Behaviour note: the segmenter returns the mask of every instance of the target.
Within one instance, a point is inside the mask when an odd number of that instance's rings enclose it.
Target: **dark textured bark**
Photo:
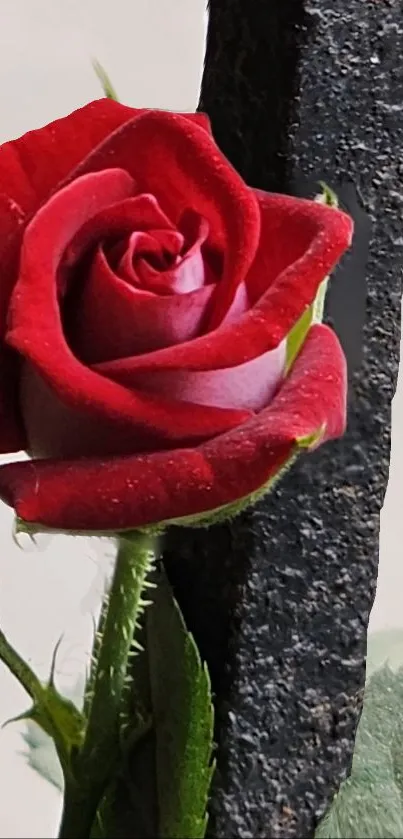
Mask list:
[[[329,296],[328,310],[346,350],[350,365],[349,431],[344,439],[301,461],[272,496],[230,524],[203,531],[173,530],[169,535],[166,563],[182,609],[210,668],[216,698],[218,766],[211,799],[210,837],[312,837],[317,823],[349,769],[364,687],[367,624],[376,584],[380,511],[387,483],[390,447],[390,411],[398,367],[403,188],[401,105],[403,94],[403,0],[215,0],[211,0],[206,61],[200,107],[210,115],[217,143],[252,186],[312,196],[321,177],[336,190],[355,217],[358,230],[353,249],[342,265]],[[363,358],[360,350],[366,291],[366,312]]]

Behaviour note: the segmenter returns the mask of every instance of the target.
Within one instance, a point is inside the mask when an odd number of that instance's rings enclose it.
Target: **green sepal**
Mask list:
[[[287,337],[286,346],[286,365],[285,370],[287,376],[305,340],[313,321],[313,312],[314,304],[312,304],[303,314],[291,330]]]
[[[25,711],[14,717],[9,718],[2,723],[1,728],[3,729],[15,723],[26,721],[32,721],[37,722],[36,717],[36,713],[37,709],[34,704],[31,708]]]
[[[55,732],[59,733],[57,739],[61,736],[69,754],[74,747],[78,747],[82,744],[85,724],[83,717],[71,701],[62,697],[51,685],[43,688],[42,698],[29,709],[17,716],[6,721],[2,727],[19,721],[33,721],[50,737],[55,738]]]
[[[323,423],[321,427],[317,430],[307,435],[302,436],[297,438],[296,442],[299,449],[306,450],[312,450],[318,446],[326,430],[326,423]]]
[[[303,313],[292,329],[287,337],[286,350],[286,374],[289,372],[307,336],[309,330],[313,324],[322,322],[324,313],[324,305],[328,287],[329,277],[325,277],[319,287],[314,301]],[[337,208],[338,204],[337,195],[322,181],[318,183],[322,187],[322,192],[316,196],[314,200],[327,206]]]
[[[27,760],[30,767],[38,774],[63,793],[63,774],[53,739],[39,726],[26,715],[31,712],[27,712],[20,717],[28,720],[22,735],[26,748],[20,752]],[[81,706],[84,692],[85,682],[84,674],[80,674],[74,684],[66,689],[66,695],[72,701],[76,708]]]
[[[84,739],[85,729],[85,718],[77,708],[72,701],[62,696],[53,686],[49,684],[43,690],[42,702],[36,708],[36,715],[30,717],[49,735],[54,737],[55,731],[61,736],[69,754],[71,753],[72,749],[80,747]]]
[[[339,204],[338,197],[336,193],[322,180],[318,182],[320,187],[322,188],[322,192],[315,196],[315,200],[319,203],[322,203],[329,207],[338,208]]]
[[[94,59],[92,63],[95,72],[101,84],[105,97],[117,102],[119,101],[115,90],[112,84],[108,75],[98,60]]]

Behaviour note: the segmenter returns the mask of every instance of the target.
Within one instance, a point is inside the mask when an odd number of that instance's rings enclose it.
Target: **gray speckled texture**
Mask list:
[[[338,277],[344,293],[332,292],[329,309],[352,362],[349,430],[344,439],[301,461],[269,499],[231,524],[206,531],[172,531],[166,562],[182,607],[209,664],[216,696],[218,767],[211,799],[209,837],[309,837],[350,767],[355,733],[361,709],[364,683],[367,623],[376,585],[380,512],[388,479],[390,444],[390,410],[398,367],[401,284],[403,177],[403,0],[211,0],[210,27],[201,105],[211,116],[216,140],[249,183],[264,188],[308,193],[312,182],[322,177],[343,195],[357,219],[361,232]],[[366,249],[367,214],[373,230],[367,271],[367,305],[363,361],[356,340],[361,330]]]

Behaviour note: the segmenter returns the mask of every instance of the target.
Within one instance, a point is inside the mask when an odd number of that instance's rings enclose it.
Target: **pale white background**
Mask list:
[[[33,0],[0,0],[0,143],[65,114],[102,94],[91,66],[91,58],[96,57],[108,71],[122,101],[132,105],[164,108],[182,111],[196,108],[201,75],[206,21],[204,0]],[[70,686],[84,666],[94,616],[97,610],[105,572],[110,562],[111,550],[106,544],[65,537],[41,538],[37,549],[25,539],[20,548],[12,540],[13,517],[10,509],[0,505],[0,626],[14,644],[45,679],[55,643],[63,635],[58,661],[61,685]],[[56,835],[60,809],[59,794],[31,770],[19,753],[23,746],[17,723],[0,732],[0,837],[50,837]],[[401,494],[399,490],[399,472],[403,467],[403,381],[400,382],[393,406],[393,441],[389,487],[382,515],[380,573],[376,602],[371,617],[371,631],[403,627],[400,603],[403,584]],[[0,664],[0,723],[26,709],[28,699]],[[395,632],[390,637],[403,661],[403,645]]]

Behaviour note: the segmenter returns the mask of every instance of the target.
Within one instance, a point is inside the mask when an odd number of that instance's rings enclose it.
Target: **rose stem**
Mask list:
[[[125,685],[130,652],[137,623],[144,606],[142,595],[147,584],[147,576],[152,567],[155,556],[154,538],[149,534],[136,532],[120,538],[118,551],[112,583],[108,596],[108,602],[93,683],[93,693],[89,708],[85,739],[73,765],[74,783],[65,780],[64,805],[58,839],[88,839],[103,795],[116,770],[120,745],[120,725],[125,703]]]

